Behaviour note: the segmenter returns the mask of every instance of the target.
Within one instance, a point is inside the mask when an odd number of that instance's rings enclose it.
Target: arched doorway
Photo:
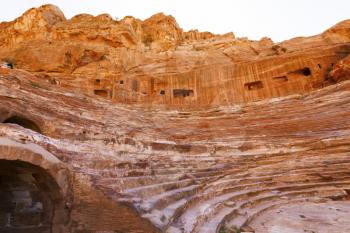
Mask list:
[[[21,117],[17,116],[13,116],[7,119],[2,123],[5,123],[16,124],[28,129],[30,129],[39,133],[41,133],[39,126],[32,121],[28,119]]]
[[[52,154],[40,146],[33,143],[20,143],[7,138],[0,137],[0,233],[58,233],[69,232],[68,228],[70,221],[70,204],[72,200],[70,181],[70,173],[66,166]]]
[[[15,233],[51,233],[55,202],[60,202],[59,188],[57,184],[51,176],[46,171],[39,167],[22,161],[17,161],[1,160],[0,158],[0,232]]]

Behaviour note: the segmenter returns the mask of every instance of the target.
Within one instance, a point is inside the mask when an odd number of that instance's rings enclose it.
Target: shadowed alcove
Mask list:
[[[13,116],[7,119],[2,123],[5,123],[16,124],[28,129],[30,129],[39,133],[43,133],[42,132],[38,125],[36,124],[32,121],[28,119],[21,117],[17,116]]]
[[[60,192],[60,188],[53,178],[42,168],[25,162],[5,160],[1,159],[0,162],[0,232],[5,233],[52,233],[52,223],[55,209],[55,205],[61,201]]]

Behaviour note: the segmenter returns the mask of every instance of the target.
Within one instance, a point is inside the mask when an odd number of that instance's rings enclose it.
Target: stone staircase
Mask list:
[[[190,159],[191,155],[186,155],[186,167],[183,160],[179,164],[169,160],[157,163],[150,171],[146,168],[135,171],[119,177],[101,177],[96,184],[112,190],[120,189],[118,201],[132,204],[139,212],[141,216],[149,220],[162,231],[170,233],[193,233],[234,232],[234,229],[252,229],[248,224],[267,210],[292,203],[337,201],[348,199],[350,190],[350,158],[342,146],[333,149],[332,157],[327,159],[327,150],[299,152],[292,154],[277,154],[269,156],[255,155],[228,158],[217,156],[216,160],[209,162],[203,162],[203,160]],[[115,174],[121,174],[117,170]]]

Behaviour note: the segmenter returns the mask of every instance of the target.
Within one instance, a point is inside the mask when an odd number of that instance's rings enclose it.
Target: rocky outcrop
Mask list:
[[[350,56],[347,56],[346,58],[338,62],[333,68],[329,74],[329,81],[334,82],[332,83],[336,82],[335,83],[343,81],[348,80],[350,79]]]
[[[38,8],[33,8],[27,11],[20,17],[10,23],[5,22],[0,24],[1,35],[0,36],[0,46],[2,47],[6,45],[9,46],[14,46],[27,40],[34,40],[40,38],[45,38],[50,37],[49,31],[53,25],[59,22],[65,21],[66,19],[64,15],[59,8],[53,5],[45,5]]]
[[[144,44],[151,47],[151,48],[159,51],[166,50],[174,49],[177,45],[181,43],[183,39],[183,32],[177,23],[174,17],[165,15],[162,13],[154,15],[142,23],[143,31],[143,37],[142,39]]]
[[[299,93],[306,93],[329,85],[328,74],[333,66],[347,55],[350,49],[349,44],[348,21],[341,22],[320,35],[304,38],[297,38],[275,44],[270,38],[263,38],[259,41],[252,41],[246,38],[237,38],[231,33],[220,35],[194,30],[185,33],[179,26],[173,17],[159,13],[143,21],[129,16],[119,21],[106,14],[95,16],[81,14],[67,20],[57,8],[51,5],[45,5],[37,9],[33,8],[14,21],[0,24],[0,60],[9,60],[16,64],[16,68],[23,69],[34,73],[45,81],[49,80],[62,86],[77,89],[85,93],[98,95],[118,102],[181,108],[188,108],[208,106],[217,106],[235,103],[242,103]]]
[[[328,208],[335,208],[345,227],[350,224],[341,214],[348,209],[349,191],[349,162],[348,158],[350,83],[346,81],[306,94],[266,100],[248,104],[189,111],[170,111],[125,105],[116,105],[107,100],[71,91],[50,83],[43,83],[41,79],[27,72],[5,68],[0,70],[0,109],[1,115],[0,136],[25,145],[34,143],[55,156],[71,170],[71,184],[70,193],[74,197],[68,207],[70,211],[69,220],[65,225],[70,232],[97,232],[102,231],[145,232],[234,232],[238,229],[253,232],[265,232],[273,226],[281,228],[281,220],[269,221],[279,211],[284,211],[284,219],[298,224],[288,224],[289,229],[299,232],[308,230],[317,232],[318,226],[322,226],[323,220],[313,217],[312,208],[321,216],[332,215]],[[327,231],[337,231],[338,225],[327,225]],[[310,206],[302,211],[298,206]],[[309,225],[310,218],[315,224]]]
[[[119,21],[105,14],[97,16],[82,14],[67,20],[55,6],[47,5],[30,11],[14,21],[0,25],[0,169],[0,231],[27,233],[88,233],[107,232],[149,233],[156,232],[179,233],[220,233],[289,231],[298,232],[346,232],[350,225],[348,216],[350,191],[349,171],[350,111],[350,82],[348,78],[349,48],[348,21],[344,21],[319,35],[306,38],[297,38],[275,44],[269,37],[254,42],[246,38],[235,38],[233,34],[217,35],[197,31],[183,32],[173,17],[157,14],[144,21],[129,16]]]

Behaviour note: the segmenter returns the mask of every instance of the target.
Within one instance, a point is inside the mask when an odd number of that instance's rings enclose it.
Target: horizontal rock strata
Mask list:
[[[308,232],[347,232],[349,228],[350,169],[349,144],[350,140],[349,21],[343,21],[319,35],[274,43],[268,37],[254,42],[244,38],[235,38],[233,34],[218,35],[194,30],[184,33],[173,17],[157,14],[143,21],[132,17],[116,20],[105,14],[97,16],[82,14],[68,20],[56,6],[46,5],[28,11],[14,21],[0,23],[0,232],[53,233],[148,233],[165,232],[169,233]]]
[[[68,20],[56,6],[45,5],[41,7],[30,9],[14,21],[0,24],[0,60],[8,61],[16,67],[32,72],[43,80],[60,86],[74,88],[88,94],[93,94],[122,103],[150,105],[161,105],[193,109],[200,106],[217,106],[234,103],[242,103],[299,93],[306,93],[329,85],[328,74],[334,64],[345,57],[350,51],[349,21],[344,21],[316,36],[291,39],[277,44],[268,38],[263,38],[259,41],[254,41],[243,38],[237,38],[231,33],[220,35],[193,30],[185,33],[172,17],[159,13],[143,21],[130,16],[120,20],[115,20],[107,14],[96,16],[81,14]]]
[[[236,229],[255,226],[257,219],[267,211],[277,207],[307,203],[329,203],[348,200],[349,184],[348,171],[349,112],[350,82],[342,82],[308,94],[278,98],[242,105],[234,105],[203,110],[185,111],[148,110],[127,105],[115,105],[108,101],[77,93],[71,93],[52,84],[40,83],[40,79],[24,71],[6,69],[0,77],[0,109],[3,122],[14,116],[29,120],[39,128],[40,133],[23,128],[14,122],[0,125],[0,135],[25,144],[34,143],[44,148],[69,166],[74,176],[73,188],[74,198],[71,215],[72,222],[71,231],[77,233],[79,228],[92,232],[102,229],[120,229],[126,232],[219,232],[223,229]]]

